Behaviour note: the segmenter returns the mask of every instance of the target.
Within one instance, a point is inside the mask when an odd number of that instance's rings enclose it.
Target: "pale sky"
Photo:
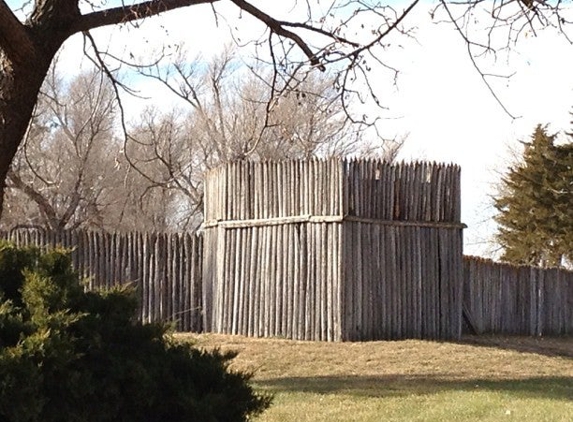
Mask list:
[[[410,133],[400,158],[407,160],[426,160],[459,164],[462,168],[462,220],[469,226],[465,231],[465,254],[488,255],[495,249],[489,242],[496,226],[490,219],[493,213],[489,196],[494,193],[494,186],[509,161],[508,149],[517,145],[517,140],[527,140],[537,123],[548,123],[553,131],[572,130],[570,112],[573,108],[573,47],[563,38],[550,31],[524,36],[508,57],[500,56],[496,62],[481,62],[486,68],[503,74],[516,73],[509,79],[496,79],[494,89],[504,105],[517,119],[510,118],[493,98],[469,60],[463,39],[449,26],[432,24],[426,9],[420,8],[414,19],[418,27],[415,41],[395,39],[404,46],[387,52],[388,60],[400,70],[396,88],[385,72],[375,78],[383,101],[395,119],[384,120],[382,131],[388,136]],[[138,30],[116,29],[95,31],[101,47],[110,39],[115,43],[114,54],[141,56],[162,45],[185,42],[193,54],[202,52],[207,57],[217,53],[229,39],[229,31],[221,22],[218,29],[209,6],[194,6],[147,20]],[[171,107],[171,99],[156,87],[138,86],[143,94],[153,96],[148,102]],[[77,37],[68,43],[68,53],[63,60],[73,69],[77,69],[78,49],[82,38]],[[245,39],[260,33],[260,28],[242,19],[238,33]],[[137,114],[144,106],[144,102],[127,99],[128,108]],[[229,20],[238,16],[230,6]]]
[[[447,28],[427,27],[429,35],[420,39],[422,45],[405,73],[399,92],[399,106],[405,111],[404,127],[409,128],[410,136],[403,151],[403,158],[451,162],[462,165],[462,219],[468,226],[465,232],[465,250],[467,254],[487,255],[496,249],[488,242],[496,226],[491,219],[493,212],[490,197],[495,191],[495,185],[511,160],[510,148],[521,150],[518,141],[527,140],[537,123],[548,124],[553,131],[572,130],[570,113],[573,109],[573,48],[564,39],[548,32],[524,39],[510,54],[508,68],[516,74],[507,80],[501,80],[494,86],[496,94],[512,115],[520,117],[513,119],[506,114],[489,92],[467,57],[464,42]]]

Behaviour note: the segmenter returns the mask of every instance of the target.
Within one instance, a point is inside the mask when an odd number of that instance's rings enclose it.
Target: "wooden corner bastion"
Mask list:
[[[413,338],[436,339],[456,339],[461,336],[462,324],[463,248],[460,197],[460,170],[459,166],[431,163],[391,164],[383,161],[330,159],[325,160],[268,162],[239,162],[220,167],[208,173],[205,180],[204,244],[202,286],[205,331],[223,333],[311,340],[344,341]]]

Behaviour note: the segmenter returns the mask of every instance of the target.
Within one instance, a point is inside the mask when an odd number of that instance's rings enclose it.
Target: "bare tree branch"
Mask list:
[[[284,28],[285,23],[275,19],[249,3],[243,0],[230,0],[241,9],[245,11],[267,25],[270,30],[278,35],[292,40],[302,50],[309,60],[312,65],[323,71],[325,70],[325,66],[321,62],[318,56],[313,52],[305,41],[297,34]],[[310,26],[306,26],[305,30],[311,28]],[[296,24],[289,24],[290,26],[294,26]]]
[[[464,32],[462,28],[454,17],[446,1],[444,0],[440,0],[443,7],[454,26],[457,32],[465,42],[465,43],[469,58],[474,68],[478,73],[487,89],[498,104],[509,117],[513,119],[517,119],[507,108],[501,100],[491,85],[487,78],[487,76],[482,70],[476,61],[476,59],[472,51],[472,47],[475,43],[470,40]],[[490,49],[490,46],[481,46],[486,51]]]
[[[168,11],[203,4],[212,8],[217,24],[226,21],[237,44],[255,45],[258,63],[272,65],[274,74],[266,81],[265,92],[243,104],[252,116],[241,121],[236,112],[242,108],[233,104],[229,111],[225,107],[228,92],[218,82],[201,80],[202,86],[189,79],[196,77],[176,67],[174,72],[183,78],[181,89],[171,84],[170,89],[196,108],[192,118],[202,120],[201,136],[215,138],[215,143],[200,142],[196,145],[204,155],[210,154],[218,159],[242,158],[251,154],[269,158],[283,147],[292,155],[309,154],[316,145],[314,141],[304,144],[299,137],[314,137],[319,130],[317,121],[310,118],[302,125],[286,128],[281,126],[285,105],[294,101],[297,106],[291,115],[302,118],[299,113],[312,101],[300,101],[310,72],[330,65],[337,78],[334,84],[339,90],[334,96],[346,114],[346,122],[351,120],[361,125],[374,121],[379,117],[362,116],[364,105],[376,104],[384,110],[371,82],[380,76],[378,72],[369,73],[373,62],[378,69],[393,71],[395,80],[399,69],[389,61],[385,53],[391,44],[397,45],[392,34],[409,37],[412,33],[405,22],[421,1],[409,0],[397,10],[392,2],[357,0],[334,0],[325,2],[291,1],[297,12],[306,8],[306,16],[300,20],[275,17],[270,1],[231,0],[223,4],[231,4],[263,25],[266,31],[257,38],[241,42],[230,22],[213,7],[223,3],[217,0],[129,0],[133,5],[122,2],[120,6],[105,9],[107,1],[94,3],[90,0],[36,0],[22,12],[28,15],[22,24],[5,0],[0,0],[0,212],[2,208],[6,175],[27,131],[42,84],[58,50],[72,34],[84,32],[85,42],[94,45],[93,60],[113,82],[119,111],[123,111],[119,91],[123,87],[103,60],[111,59],[133,66],[126,59],[99,51],[88,31],[105,26],[134,22]],[[478,58],[502,51],[509,51],[519,39],[548,27],[559,31],[570,41],[568,31],[572,26],[569,4],[562,0],[440,0],[434,11],[444,9],[443,21],[452,23],[465,42],[472,62],[492,95],[505,108],[490,83],[492,74],[481,69]],[[150,156],[137,157],[140,163],[172,167],[162,175],[161,196],[173,200],[174,191],[183,192],[195,183],[189,167],[175,163],[174,149],[158,149]],[[125,144],[136,141],[135,137],[130,138],[122,115],[121,120]],[[232,138],[242,124],[248,127],[238,142]],[[210,90],[215,102],[201,98],[201,90]],[[77,129],[80,136],[98,128],[85,126]],[[501,32],[502,47],[493,47]],[[136,146],[145,149],[151,145],[144,142]],[[162,68],[164,64],[157,61],[153,69]],[[123,40],[110,40],[114,47]],[[86,2],[93,12],[85,12]],[[151,174],[149,184],[158,178]],[[262,45],[266,52],[258,54]],[[190,187],[187,194],[195,194]]]
[[[109,194],[112,185],[116,190],[122,186],[117,180],[119,174],[114,166],[114,160],[122,159],[116,155],[118,147],[113,147],[112,132],[117,111],[111,87],[102,73],[95,72],[80,74],[67,85],[54,69],[48,73],[34,118],[27,133],[26,143],[17,156],[8,179],[10,192],[7,204],[12,211],[5,217],[14,224],[22,221],[42,225],[48,229],[58,230],[82,226],[93,228],[103,228],[102,215],[111,213],[113,200]]]
[[[41,193],[37,191],[31,186],[23,182],[23,181],[15,172],[9,172],[8,176],[8,180],[12,183],[14,187],[22,191],[36,203],[40,211],[45,218],[48,224],[50,229],[56,229],[58,219],[56,212],[47,199]]]
[[[11,61],[18,63],[28,60],[36,55],[36,49],[33,42],[28,33],[26,28],[17,18],[4,0],[0,0],[0,45],[2,49]]]
[[[389,34],[396,29],[397,29],[400,24],[407,17],[417,4],[418,4],[419,0],[414,0],[402,13],[392,24],[388,25],[387,29],[379,34],[378,36],[369,43],[356,50],[352,52],[352,55],[356,56],[365,51],[370,49],[374,46],[379,43]]]
[[[152,0],[129,6],[123,6],[87,14],[80,17],[71,27],[71,33],[83,32],[100,27],[139,20],[165,12],[176,9],[195,5],[215,3],[220,0]]]

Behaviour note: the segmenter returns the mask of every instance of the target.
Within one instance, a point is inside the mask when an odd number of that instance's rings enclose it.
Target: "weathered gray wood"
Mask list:
[[[464,303],[479,329],[485,333],[528,335],[561,335],[570,333],[573,327],[573,320],[571,312],[573,277],[573,272],[555,269],[544,269],[529,267],[517,267],[474,257],[464,257],[464,282],[465,288]]]
[[[421,163],[395,165],[378,161],[344,160],[335,159],[270,163],[235,163],[210,171],[205,181],[205,220],[202,237],[173,234],[115,234],[72,232],[51,233],[38,230],[16,230],[5,235],[19,242],[76,247],[71,257],[79,273],[89,278],[88,289],[133,282],[141,299],[139,313],[143,321],[176,321],[178,329],[211,331],[312,340],[356,340],[410,337],[440,339],[461,336],[462,303],[480,331],[522,334],[560,334],[573,332],[572,279],[566,272],[493,265],[479,261],[462,260],[458,166]]]

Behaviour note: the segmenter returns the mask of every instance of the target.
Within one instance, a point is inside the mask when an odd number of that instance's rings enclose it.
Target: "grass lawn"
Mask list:
[[[279,339],[256,339],[234,336],[205,334],[177,336],[195,342],[198,347],[230,349],[240,352],[231,367],[254,372],[253,382],[257,389],[274,394],[273,406],[256,420],[262,422],[291,421],[550,421],[573,422],[573,338],[559,339],[541,339],[518,337],[470,336],[457,343],[420,341],[416,340],[351,343],[302,342]]]

